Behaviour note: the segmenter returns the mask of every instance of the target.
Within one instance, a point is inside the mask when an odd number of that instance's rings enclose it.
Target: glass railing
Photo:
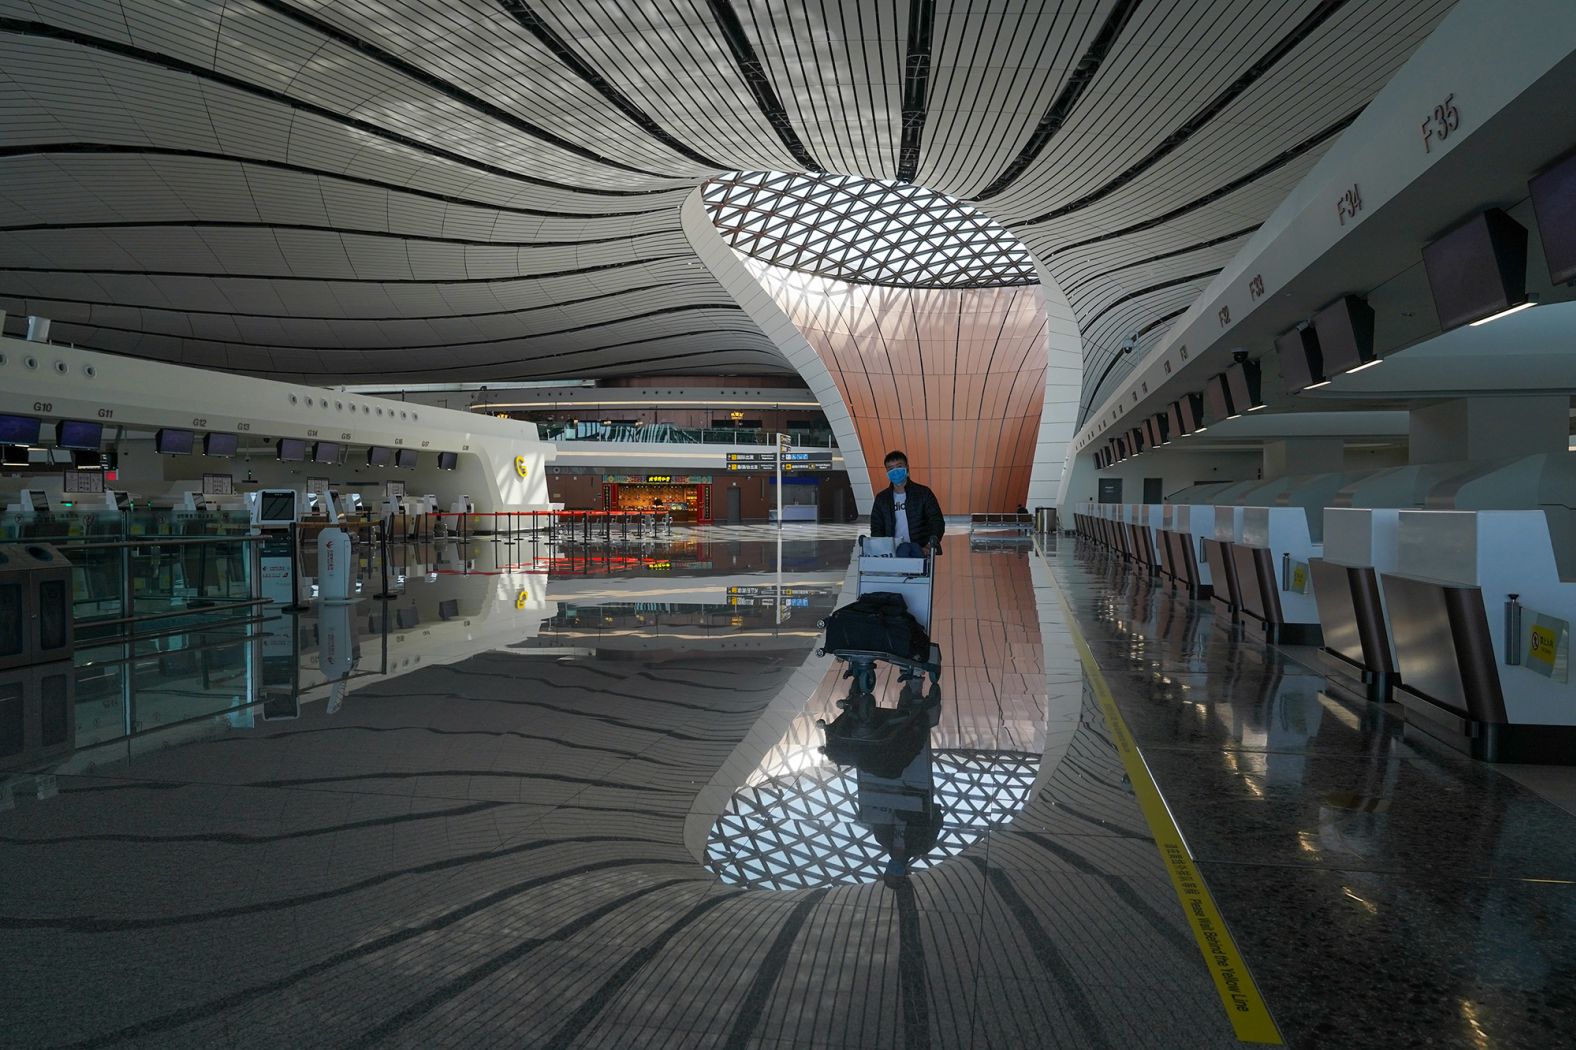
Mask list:
[[[79,645],[213,623],[229,617],[252,615],[260,596],[256,551],[260,537],[250,536],[251,524],[244,513],[192,513],[147,510],[118,512],[102,511],[39,513],[6,513],[0,516],[0,544],[47,544],[64,557],[71,567],[72,622]]]
[[[597,423],[561,424],[537,423],[539,436],[544,440],[563,442],[607,442],[747,445],[772,445],[775,440],[775,432],[759,430],[740,430],[728,428],[691,428],[662,423],[650,424],[617,424],[610,426]],[[837,447],[835,437],[830,430],[789,430],[794,446],[833,449]]]
[[[0,734],[0,794],[8,772],[42,768],[79,750],[119,740],[136,741],[146,730],[211,721],[216,714],[237,724],[248,723],[257,704],[265,603],[261,596],[259,543],[244,514],[191,514],[167,511],[104,511],[0,514],[0,590],[11,607],[0,609],[0,624],[16,621],[17,604],[32,609],[42,624],[64,623],[69,609],[71,633],[3,634],[18,645],[0,644],[0,699],[37,694],[19,709],[38,723],[20,734]]]

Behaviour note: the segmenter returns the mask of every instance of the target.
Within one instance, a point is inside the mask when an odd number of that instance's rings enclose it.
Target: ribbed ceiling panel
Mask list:
[[[55,337],[110,350],[272,375],[323,380],[444,374],[482,378],[787,370],[774,347],[700,265],[681,230],[678,207],[695,185],[725,170],[824,170],[887,180],[900,175],[978,206],[1020,236],[1066,289],[1085,330],[1087,397],[1124,338],[1143,333],[1106,381],[1109,390],[1208,282],[1181,279],[1219,269],[1450,8],[1450,0],[1206,0],[1183,4],[1112,0],[967,5],[885,0],[784,5],[763,0],[675,0],[637,5],[610,0],[233,0],[177,5],[164,0],[0,0],[0,300],[14,332],[29,311],[55,317]]]

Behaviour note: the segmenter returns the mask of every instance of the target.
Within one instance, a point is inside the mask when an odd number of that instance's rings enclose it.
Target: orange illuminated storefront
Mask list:
[[[652,473],[641,475],[608,475],[604,480],[604,506],[610,509],[671,514],[674,521],[709,525],[713,521],[712,500],[712,477],[708,475]]]

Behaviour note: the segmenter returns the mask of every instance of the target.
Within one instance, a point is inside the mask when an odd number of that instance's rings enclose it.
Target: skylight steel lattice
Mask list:
[[[773,172],[732,172],[705,182],[701,193],[714,224],[734,249],[774,265],[849,282],[915,288],[974,288],[1038,284],[1038,277],[1031,254],[1010,232],[966,204],[919,186],[847,176]]]
[[[827,765],[771,776],[736,793],[710,829],[705,864],[726,884],[761,889],[785,890],[880,881],[887,856],[869,828],[859,823],[858,779],[855,770]],[[1019,752],[943,749],[933,752],[936,807],[943,813],[943,825],[936,845],[912,865],[921,871],[965,851],[990,829],[1007,826],[1029,800],[1039,771],[1039,756]]]

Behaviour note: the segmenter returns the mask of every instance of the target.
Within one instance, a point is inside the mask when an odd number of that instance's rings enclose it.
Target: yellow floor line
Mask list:
[[[1074,617],[1072,607],[1053,572],[1051,578],[1067,614],[1067,625],[1136,796],[1199,947],[1239,1041],[1282,1046],[1283,1039],[1230,934],[1172,816],[1116,704],[1110,688]]]

